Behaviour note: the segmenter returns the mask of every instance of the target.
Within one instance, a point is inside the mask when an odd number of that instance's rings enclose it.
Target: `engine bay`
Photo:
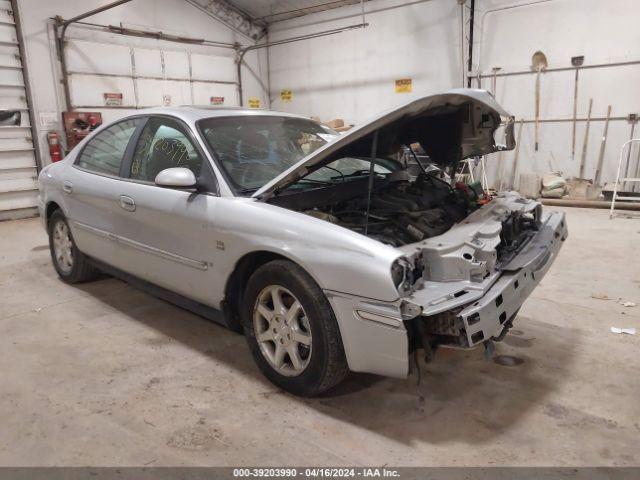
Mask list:
[[[343,184],[281,197],[277,203],[288,203],[287,207],[365,235],[386,244],[397,247],[421,241],[442,234],[478,207],[479,191],[461,183],[452,188],[445,180],[438,178],[435,174],[421,173],[414,177],[404,170],[400,170],[384,178],[376,177],[375,185],[372,190],[369,209],[368,193],[365,182],[358,180],[346,182],[351,188],[345,189]]]

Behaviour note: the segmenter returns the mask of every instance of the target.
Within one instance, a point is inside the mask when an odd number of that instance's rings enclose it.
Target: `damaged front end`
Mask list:
[[[423,348],[428,361],[438,347],[471,348],[504,338],[521,306],[552,264],[567,234],[564,213],[543,213],[540,203],[520,197],[516,192],[505,192],[491,198],[476,185],[457,184],[453,179],[461,160],[514,148],[513,117],[503,110],[487,92],[476,90],[458,90],[416,101],[390,112],[328,144],[277,177],[253,195],[260,200],[325,221],[377,241],[385,254],[400,253],[388,271],[396,291],[380,290],[366,296],[357,290],[324,288],[339,322],[350,370],[394,376],[407,375],[409,353]],[[503,129],[504,143],[494,141],[499,129]]]
[[[524,199],[512,192],[499,196],[441,236],[408,246],[405,250],[407,258],[424,269],[424,274],[411,293],[403,298],[404,311],[416,314],[410,318],[405,314],[405,327],[408,333],[410,350],[424,348],[426,358],[430,359],[438,346],[457,348],[471,348],[490,340],[499,341],[504,338],[522,304],[542,278],[554,260],[568,233],[563,213],[542,214],[540,203]]]

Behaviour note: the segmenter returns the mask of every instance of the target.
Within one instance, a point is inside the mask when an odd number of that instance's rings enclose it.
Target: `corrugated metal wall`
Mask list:
[[[36,159],[31,131],[26,89],[16,27],[11,2],[4,0],[0,0],[0,110],[20,109],[21,113],[21,123],[17,126],[0,126],[0,219],[28,215],[36,205],[37,197],[37,176]]]

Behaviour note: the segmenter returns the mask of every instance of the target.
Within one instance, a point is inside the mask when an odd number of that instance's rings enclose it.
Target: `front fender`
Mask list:
[[[269,251],[290,259],[298,264],[308,272],[323,290],[330,290],[385,301],[395,301],[399,295],[391,277],[391,265],[403,253],[393,248],[333,224],[290,210],[249,199],[220,199],[224,207],[219,209],[216,221],[221,239],[226,245],[225,257],[236,260],[253,251]]]

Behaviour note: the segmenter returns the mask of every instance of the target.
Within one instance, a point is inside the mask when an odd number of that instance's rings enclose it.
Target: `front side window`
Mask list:
[[[129,141],[137,126],[137,119],[131,119],[113,125],[97,133],[87,144],[76,161],[76,165],[91,172],[116,176],[119,175],[120,167]]]
[[[168,118],[154,117],[149,119],[143,130],[135,150],[131,166],[130,178],[144,181],[153,182],[158,173],[166,168],[182,167],[190,169],[197,178],[200,174],[204,160],[186,134],[183,126],[178,122]]]
[[[257,116],[236,116],[204,119],[199,124],[207,144],[220,161],[220,165],[238,192],[248,194],[258,189],[307,155],[338,136],[336,132],[313,121],[299,118],[255,115]]]

